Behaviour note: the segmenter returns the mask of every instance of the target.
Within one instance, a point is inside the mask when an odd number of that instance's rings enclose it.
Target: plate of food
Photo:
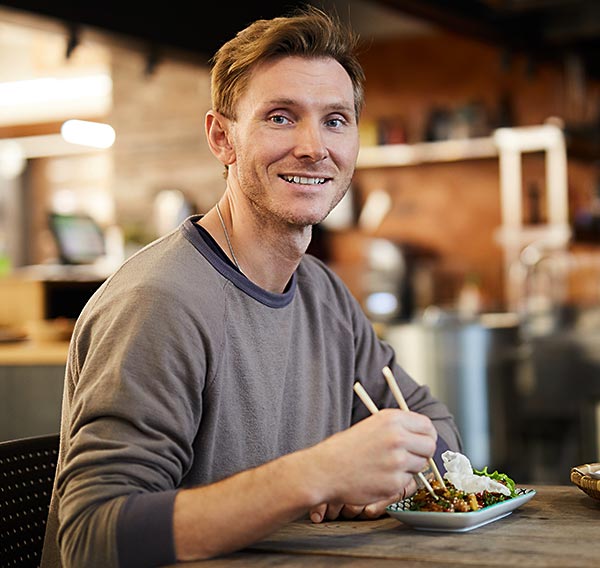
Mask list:
[[[515,510],[526,503],[535,496],[536,490],[516,487],[513,480],[505,474],[487,471],[487,467],[480,471],[473,470],[467,457],[455,452],[446,452],[442,455],[447,471],[444,477],[445,489],[437,480],[430,483],[433,493],[424,488],[419,489],[413,496],[388,506],[387,511],[389,515],[418,530],[452,532],[467,532],[508,516]]]

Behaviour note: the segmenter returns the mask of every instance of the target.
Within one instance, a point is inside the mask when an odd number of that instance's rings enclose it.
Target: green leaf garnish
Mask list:
[[[488,467],[489,466],[485,466],[482,470],[477,470],[473,468],[473,473],[481,476],[485,476],[500,482],[507,486],[511,493],[511,497],[517,497],[516,489],[516,485],[514,481],[504,473],[499,473],[497,470],[491,473],[487,471]]]

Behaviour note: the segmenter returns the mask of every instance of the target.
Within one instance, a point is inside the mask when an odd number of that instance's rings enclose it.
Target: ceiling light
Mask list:
[[[112,79],[107,73],[99,73],[84,76],[64,77],[42,77],[20,81],[0,82],[0,125],[46,122],[68,118],[72,116],[100,116],[109,112],[112,102]]]
[[[34,103],[41,103],[92,97],[106,96],[112,91],[112,81],[109,75],[100,74],[81,77],[62,78],[48,77],[17,81],[0,83],[0,106],[24,105]]]
[[[65,122],[61,128],[61,134],[64,140],[70,143],[104,149],[111,147],[115,140],[116,135],[114,130],[110,125],[101,123],[73,119]]]

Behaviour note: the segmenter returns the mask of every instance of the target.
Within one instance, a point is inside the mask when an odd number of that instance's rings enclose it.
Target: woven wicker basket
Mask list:
[[[590,467],[594,467],[595,470],[599,464],[595,463],[593,464],[585,464],[571,469],[570,476],[571,483],[573,483],[588,495],[595,499],[600,500],[600,479],[597,479],[588,475],[582,475],[582,472],[588,471]]]

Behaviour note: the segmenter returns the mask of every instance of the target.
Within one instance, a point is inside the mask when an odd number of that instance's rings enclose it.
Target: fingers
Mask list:
[[[386,511],[386,507],[391,504],[401,500],[401,496],[399,495],[394,498],[380,501],[367,505],[364,510],[360,516],[365,519],[374,519],[378,518],[383,515]]]
[[[437,434],[430,419],[420,414],[393,409],[383,409],[378,413],[364,420],[353,427],[358,429],[364,426],[362,448],[373,466],[379,467],[381,471],[415,474],[423,470],[427,464],[427,460],[435,453]],[[404,485],[408,480],[397,479],[395,483],[390,483],[388,487]],[[378,497],[384,498],[385,494]]]
[[[328,504],[327,509],[325,515],[325,520],[334,520],[339,517],[340,513],[344,506],[343,504]]]
[[[343,504],[329,504],[325,503],[317,506],[309,511],[310,520],[314,523],[319,523],[325,520],[334,520],[338,518],[344,506]]]
[[[375,519],[380,517],[386,513],[386,507],[391,504],[399,501],[403,499],[408,495],[408,491],[405,489],[392,498],[385,499],[365,506],[361,505],[352,505],[348,504],[342,505],[324,504],[320,505],[310,513],[311,522],[318,523],[324,520],[333,521],[340,517],[348,520],[357,518],[366,519]]]
[[[410,411],[399,411],[395,409],[384,409],[386,413],[390,413],[397,424],[406,431],[418,436],[422,436],[435,442],[437,439],[437,432],[430,418],[422,414]]]
[[[363,505],[350,505],[322,504],[311,510],[309,514],[312,522],[317,523],[324,521],[322,520],[331,521],[335,520],[340,517],[346,519],[353,519],[361,516],[365,508]]]
[[[364,514],[364,510],[353,506],[336,504],[358,504],[363,506],[396,497],[401,489],[410,485],[413,475],[423,470],[435,450],[437,434],[430,419],[417,413],[395,409],[383,409],[375,414],[309,448],[310,462],[314,467],[312,478],[321,489],[320,498],[326,504],[311,509],[311,518],[315,523],[339,517],[350,518]],[[381,507],[370,510],[367,515],[381,514]]]
[[[323,519],[327,510],[327,504],[325,503],[317,506],[309,511],[310,520],[314,523],[320,523]]]
[[[383,515],[386,511],[387,506],[402,500],[412,495],[419,488],[414,478],[411,478],[410,482],[395,496],[391,499],[386,499],[367,505],[359,517],[366,519],[376,519]]]
[[[417,491],[419,487],[415,478],[413,476],[408,484],[407,484],[403,490],[402,499],[404,499],[411,496]]]
[[[428,459],[435,451],[437,437],[437,433],[433,424],[429,418],[423,415],[417,413],[387,409],[370,418],[377,419],[382,423],[378,425],[382,433],[387,433],[390,437],[391,449],[402,449],[411,454]]]
[[[360,516],[363,512],[365,508],[363,505],[344,505],[341,511],[341,516],[346,519],[353,519]]]
[[[324,520],[331,521],[341,517],[345,519],[352,519],[359,518],[372,520],[380,517],[386,513],[386,507],[391,504],[402,500],[414,494],[418,487],[414,477],[411,477],[408,483],[394,496],[365,505],[355,505],[347,504],[341,505],[324,503],[315,507],[309,512],[310,518],[313,523],[319,523]]]

